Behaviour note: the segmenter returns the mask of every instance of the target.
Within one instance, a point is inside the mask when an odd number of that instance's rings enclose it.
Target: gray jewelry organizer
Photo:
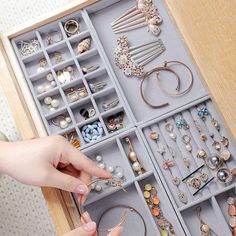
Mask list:
[[[114,205],[124,204],[136,208],[144,217],[147,227],[147,235],[161,235],[158,227],[143,197],[143,189],[145,184],[149,183],[155,185],[160,201],[160,206],[165,216],[173,225],[177,235],[200,235],[200,224],[195,210],[197,206],[201,206],[201,216],[208,225],[219,235],[230,235],[230,228],[227,223],[227,196],[234,196],[235,181],[226,187],[215,180],[210,183],[200,192],[195,196],[193,196],[194,189],[182,181],[178,186],[173,185],[171,171],[163,169],[163,158],[173,160],[176,164],[171,168],[172,174],[182,179],[204,162],[196,157],[197,150],[203,148],[208,154],[217,152],[213,149],[210,133],[214,132],[214,138],[220,140],[220,133],[211,125],[210,118],[203,122],[197,117],[197,106],[206,105],[212,117],[219,121],[221,128],[221,134],[229,139],[228,149],[231,154],[231,159],[225,164],[229,168],[235,167],[236,148],[223,126],[222,122],[210,99],[207,91],[202,84],[200,77],[162,1],[158,0],[153,1],[164,21],[160,26],[162,32],[159,37],[164,43],[167,50],[145,67],[145,72],[160,65],[166,60],[178,60],[187,64],[192,70],[194,77],[193,88],[186,94],[179,97],[172,97],[165,94],[158,88],[151,77],[145,85],[145,90],[148,95],[149,100],[159,103],[168,101],[170,105],[159,109],[153,109],[146,105],[141,98],[139,91],[140,80],[136,78],[126,78],[123,73],[115,64],[113,52],[118,37],[122,35],[128,36],[130,43],[134,45],[158,38],[147,32],[145,27],[121,34],[114,34],[111,28],[110,23],[134,4],[134,0],[103,0],[80,11],[13,39],[12,44],[42,120],[49,135],[56,134],[61,135],[75,131],[81,143],[81,150],[94,161],[96,155],[101,155],[107,164],[120,166],[123,168],[126,179],[124,186],[128,193],[119,188],[110,188],[100,193],[91,192],[85,204],[85,208],[96,222],[102,213],[108,208]],[[94,121],[100,121],[104,130],[104,136],[96,142],[87,143],[83,140],[81,127]],[[146,172],[139,176],[135,174],[127,157],[128,148],[124,141],[126,135],[130,138],[140,162],[144,165]],[[29,40],[37,37],[42,48],[37,52],[25,57],[21,57],[17,43],[22,40]],[[143,235],[144,227],[136,215],[128,217],[124,225],[124,235]],[[107,118],[121,111],[124,111],[124,128],[109,134],[106,126]],[[73,64],[75,71],[76,79],[66,84],[60,84],[56,76],[57,71]],[[72,87],[80,88],[85,87],[88,92],[88,96],[70,104],[66,95],[66,90]],[[68,38],[62,25],[69,19],[79,19],[81,33]],[[56,82],[56,87],[42,94],[36,94],[36,87],[45,83],[45,76],[51,72]],[[68,128],[64,129],[50,125],[50,120],[59,115],[66,115],[71,117],[72,122]],[[91,49],[82,54],[76,55],[76,44],[89,35],[92,39]],[[43,103],[43,99],[48,96],[52,96],[60,100],[60,107],[51,113]],[[63,40],[52,45],[46,45],[46,36],[51,30],[62,32]],[[79,113],[80,108],[94,107],[97,115],[85,121]],[[107,111],[102,111],[101,104],[114,98],[119,98],[118,106]],[[107,81],[106,88],[93,94],[89,87],[89,83]],[[177,137],[176,142],[170,138],[164,127],[167,122],[173,123]],[[176,153],[174,159],[168,149],[162,157],[157,151],[159,143],[172,147]],[[189,130],[176,129],[175,123],[180,116],[185,118],[189,125]],[[196,118],[208,138],[205,142],[201,141],[193,120]],[[191,137],[192,152],[187,152],[181,138],[185,133]],[[99,64],[100,68],[87,74],[82,74],[82,66]],[[46,57],[48,68],[37,74],[38,61]],[[108,216],[110,225],[115,225],[119,220],[119,213],[110,212]],[[184,80],[188,75],[185,70],[175,67],[182,79],[181,86],[186,87],[188,82]],[[51,54],[56,51],[60,51],[64,60],[56,65]],[[177,194],[181,191],[186,194],[188,201],[185,205],[179,199]],[[161,135],[156,142],[149,137],[151,131],[156,131]],[[210,177],[215,176],[215,172],[204,166],[203,171]],[[190,162],[189,170],[185,165],[183,159],[186,155]],[[171,86],[171,81],[166,80],[163,86]]]

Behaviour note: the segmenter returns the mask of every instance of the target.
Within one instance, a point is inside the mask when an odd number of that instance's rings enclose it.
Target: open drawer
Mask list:
[[[160,25],[161,32],[158,37],[154,36],[143,27],[120,34],[115,34],[110,26],[111,22],[134,4],[134,0],[102,0],[73,3],[65,9],[20,30],[8,33],[2,37],[2,53],[1,57],[6,75],[2,81],[6,91],[13,91],[7,95],[23,139],[55,134],[62,135],[73,133],[80,142],[80,150],[96,162],[96,155],[101,155],[107,165],[121,167],[125,177],[124,186],[127,190],[125,194],[120,188],[110,189],[97,193],[92,192],[84,206],[98,222],[101,213],[113,205],[127,205],[134,208],[143,216],[148,235],[161,235],[163,230],[152,215],[142,194],[149,183],[157,189],[161,212],[173,227],[176,235],[200,235],[195,208],[201,205],[203,218],[218,235],[230,232],[222,198],[232,192],[236,182],[234,181],[227,185],[217,182],[216,173],[205,164],[204,170],[208,178],[215,179],[196,195],[194,195],[195,189],[186,182],[180,180],[206,162],[197,157],[198,150],[204,149],[209,157],[213,153],[218,156],[230,153],[230,159],[224,165],[227,170],[235,169],[236,147],[230,134],[236,130],[233,125],[229,133],[226,126],[230,126],[231,116],[226,116],[224,103],[217,102],[224,92],[216,94],[211,77],[206,79],[202,78],[168,11],[167,5],[175,11],[171,13],[182,23],[176,3],[153,0],[164,22]],[[123,34],[127,35],[131,46],[160,38],[166,50],[143,68],[148,71],[160,65],[167,60],[181,61],[187,65],[193,77],[193,84],[188,92],[182,96],[169,96],[158,89],[153,75],[145,84],[145,96],[151,101],[163,102],[168,101],[169,105],[162,108],[155,109],[146,104],[140,93],[140,80],[136,78],[127,78],[115,63],[113,51],[118,39]],[[56,226],[64,220],[63,227],[58,227],[59,234],[79,225],[79,214],[77,210],[77,203],[73,195],[46,188],[44,192]],[[128,157],[129,151],[128,146],[124,139],[129,138],[145,170],[142,174],[138,175],[133,169]],[[77,34],[71,36],[64,28],[69,19],[78,21],[80,30]],[[22,52],[24,42],[37,41],[37,49],[32,53]],[[71,96],[72,88],[84,93],[78,100]],[[181,79],[189,77],[185,69],[176,68]],[[49,42],[49,35],[57,32],[59,37],[53,43]],[[187,122],[188,128],[178,127],[178,123],[181,119]],[[124,235],[133,235],[133,228],[125,227]],[[135,224],[142,236],[143,226],[136,219]],[[78,53],[80,42],[88,48],[83,52]],[[113,130],[110,121],[119,120],[119,124]],[[189,80],[181,80],[181,87],[187,88]],[[168,150],[160,153],[160,141]],[[109,109],[104,104],[115,101],[115,105]],[[219,122],[220,128],[212,125],[213,118]],[[166,79],[163,86],[175,86]],[[173,184],[173,177],[178,177],[179,185]],[[187,156],[189,163],[187,169],[183,157]],[[198,110],[207,109],[202,118]],[[212,100],[215,101],[221,115],[217,112]],[[132,218],[127,218],[125,226],[132,222]],[[89,66],[97,67],[92,71],[86,71]],[[206,139],[202,141],[200,133],[205,133]],[[182,24],[184,36],[187,26]],[[159,138],[150,139],[151,133]],[[211,220],[207,221],[211,215],[216,216]],[[56,200],[57,204],[52,206],[51,202]],[[13,99],[13,93],[20,95]],[[227,121],[225,126],[221,117]],[[102,89],[96,89],[99,83]],[[222,222],[222,227],[218,226],[218,222]],[[93,137],[90,136],[93,128]],[[170,151],[174,149],[175,155]]]

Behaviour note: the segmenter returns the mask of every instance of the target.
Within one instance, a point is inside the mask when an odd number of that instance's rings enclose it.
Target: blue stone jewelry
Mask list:
[[[204,107],[198,108],[198,116],[204,121],[205,121],[207,116],[209,115],[209,111],[208,111],[207,107],[203,106]]]
[[[82,128],[82,135],[85,142],[89,143],[94,142],[101,138],[102,137],[104,133],[104,128],[103,130],[102,125],[100,121],[96,121],[90,124],[86,125],[85,124]]]
[[[176,126],[179,130],[180,129],[182,128],[186,130],[189,129],[189,126],[187,122],[184,118],[179,118],[176,122]]]

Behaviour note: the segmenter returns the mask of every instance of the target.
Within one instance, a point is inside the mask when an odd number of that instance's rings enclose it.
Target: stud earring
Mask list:
[[[201,118],[204,122],[209,114],[209,112],[207,108],[208,107],[203,106],[203,107],[197,109],[198,111],[198,113],[197,113],[199,117],[200,118]]]
[[[43,58],[39,60],[39,66],[37,70],[37,73],[39,73],[45,70],[47,65],[47,60],[44,58]]]
[[[134,150],[133,146],[129,138],[127,137],[125,137],[124,140],[126,144],[127,144],[129,149],[128,158],[131,161],[132,165],[132,169],[139,175],[144,174],[142,173],[146,172],[144,168],[138,159],[137,154]]]
[[[61,128],[61,129],[65,129],[66,128],[70,125],[72,121],[70,117],[69,116],[65,116],[62,115],[58,116],[52,119],[51,122],[52,124]]]
[[[37,86],[36,90],[38,94],[41,94],[48,91],[57,86],[57,85],[52,74],[53,73],[50,73],[46,75],[46,79],[49,83],[45,85],[41,85]]]
[[[159,134],[157,132],[153,131],[151,131],[149,135],[150,138],[155,141],[159,139]]]
[[[200,139],[205,142],[207,140],[207,136],[206,135],[202,130],[196,119],[194,119],[194,123],[196,128],[198,131],[200,135]]]
[[[70,102],[74,102],[79,100],[88,96],[88,93],[85,87],[81,87],[83,88],[77,88],[79,89],[73,88],[71,88],[67,90],[67,96]]]
[[[48,97],[50,96],[44,98],[44,104],[47,105],[49,110],[52,111],[53,111],[59,107],[60,103],[61,102],[57,99],[52,99],[52,97]]]
[[[177,135],[173,132],[174,128],[174,127],[171,123],[167,123],[165,126],[166,131],[168,132],[171,139],[175,141],[176,141]]]
[[[59,52],[55,52],[53,53],[53,57],[54,59],[56,64],[57,64],[63,61],[62,54]]]
[[[184,118],[180,118],[176,120],[176,126],[179,130],[180,129],[182,128],[186,130],[189,129],[189,126],[187,122]]]
[[[190,142],[191,141],[191,137],[188,135],[183,135],[182,137],[182,141],[185,145],[185,147],[188,152],[192,152],[192,146]]]

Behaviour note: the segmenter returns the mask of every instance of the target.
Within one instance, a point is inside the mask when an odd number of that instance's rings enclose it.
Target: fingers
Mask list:
[[[92,180],[92,176],[89,174],[85,172],[81,172],[79,179],[88,186],[90,184]],[[83,204],[85,201],[87,197],[87,195],[83,195],[81,198],[81,203]],[[79,193],[78,195],[78,199],[80,197]]]
[[[119,226],[115,227],[107,236],[120,236],[123,230],[123,227]]]
[[[84,154],[80,152],[75,148],[73,146],[69,145],[68,151],[66,153],[70,162],[76,169],[85,171],[87,173],[93,176],[96,176],[100,178],[111,178],[111,174],[100,168],[96,166],[96,164],[85,156]]]
[[[68,233],[63,235],[64,236],[93,236],[95,234],[96,230],[96,223],[94,222],[90,222],[88,223],[87,223],[80,227]]]
[[[50,168],[50,173],[47,178],[49,178],[43,182],[47,183],[47,186],[58,188],[63,190],[71,192],[78,193],[81,195],[87,195],[89,192],[89,190],[86,184],[87,183],[85,183],[79,179],[69,175],[65,174],[54,168]]]

